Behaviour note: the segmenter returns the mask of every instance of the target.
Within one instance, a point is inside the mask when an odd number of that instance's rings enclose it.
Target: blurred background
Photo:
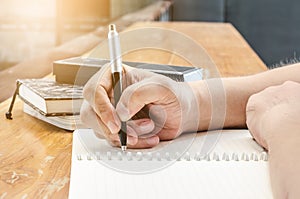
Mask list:
[[[92,31],[102,25],[106,25],[109,21],[117,18],[125,14],[139,9],[155,1],[153,0],[0,0],[0,70],[7,68],[23,60],[40,54],[57,45],[59,45],[78,36]]]
[[[1,4],[0,11],[0,70],[2,70],[24,60],[38,55],[57,45],[59,45],[78,36],[94,30],[99,26],[108,24],[111,20],[115,19],[123,15],[140,9],[157,0],[0,0]],[[174,0],[170,19],[176,21],[198,21],[221,22],[230,22],[235,26],[267,65],[272,67],[284,62],[298,59],[300,55],[300,0],[228,0]]]
[[[29,56],[33,56],[35,54],[39,54],[40,51],[44,51],[48,48],[53,46],[55,42],[54,34],[55,26],[55,2],[52,0],[28,0],[24,1],[20,0],[1,0],[0,13],[0,65],[1,69],[8,67],[20,61]]]

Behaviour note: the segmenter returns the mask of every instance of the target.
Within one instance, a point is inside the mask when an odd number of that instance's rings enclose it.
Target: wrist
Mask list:
[[[205,82],[206,81],[198,81],[196,82],[189,82],[188,84],[192,90],[193,93],[195,98],[195,104],[197,104],[198,116],[197,121],[198,119],[198,125],[197,130],[200,131],[208,130],[211,119],[211,98],[208,87]]]

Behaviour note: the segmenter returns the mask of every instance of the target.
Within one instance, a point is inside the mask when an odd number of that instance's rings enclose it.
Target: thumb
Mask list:
[[[149,78],[136,83],[129,86],[125,89],[116,108],[117,113],[119,117],[122,121],[127,121],[142,109],[145,105],[153,103],[163,103],[168,100],[168,94],[170,93],[170,89],[168,87],[170,80],[166,80],[165,77],[156,76],[156,77]]]

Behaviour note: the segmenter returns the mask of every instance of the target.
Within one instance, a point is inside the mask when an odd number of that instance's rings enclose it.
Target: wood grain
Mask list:
[[[13,120],[5,120],[5,113],[9,107],[10,99],[0,104],[0,198],[67,198],[69,188],[72,142],[72,133],[60,129],[31,117],[23,113],[21,100],[17,99],[13,113]],[[180,22],[172,23],[168,22],[164,23],[151,23],[138,23],[127,30],[133,30],[138,28],[153,27],[165,28],[183,34],[192,39],[206,50],[209,56],[215,63],[222,77],[248,75],[267,70],[264,64],[231,24],[211,23],[192,23]],[[164,64],[188,65],[192,64],[183,57],[173,53],[155,49],[144,49],[130,52],[124,56],[124,60],[133,61],[152,62]],[[189,49],[188,54],[194,54],[193,49]]]
[[[22,112],[22,102],[18,98],[13,113],[13,120],[5,120],[4,115],[9,105],[10,101],[8,100],[1,104],[0,109],[1,116],[0,151],[0,196],[7,196],[3,198],[21,198],[26,196],[29,198],[42,198],[55,195],[59,198],[68,196],[68,189],[70,170],[72,133],[60,129],[41,121],[27,115]]]
[[[157,23],[149,22],[147,23],[137,23],[129,28],[128,30],[148,27],[164,28],[178,32],[193,40],[205,49],[210,59],[214,62],[218,69],[220,74],[223,77],[236,76],[251,75],[263,71],[267,69],[265,65],[240,34],[230,23],[201,23],[191,22]],[[137,58],[141,61],[158,62],[162,63],[161,60],[166,60],[166,56],[164,55],[157,54],[157,51],[152,54],[147,52],[145,53],[137,51],[130,54],[126,55],[124,59],[133,60]],[[192,64],[177,55],[172,54],[166,64],[186,65],[190,65]],[[185,54],[193,53],[195,49],[190,49]],[[162,57],[157,61],[157,60],[160,55]],[[204,68],[205,66],[199,66]]]

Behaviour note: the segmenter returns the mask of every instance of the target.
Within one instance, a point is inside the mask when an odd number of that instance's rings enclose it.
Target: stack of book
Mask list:
[[[73,130],[84,127],[80,120],[80,111],[81,105],[83,101],[82,93],[83,87],[81,86],[66,84],[62,84],[58,83],[53,80],[49,79],[22,79],[17,81],[19,97],[24,101],[24,112],[32,116],[66,130]]]
[[[84,85],[89,79],[94,74],[105,64],[109,63],[109,60],[90,58],[84,58],[76,57],[74,58],[57,61],[53,63],[53,73],[55,76],[55,80],[47,79],[22,79],[17,81],[17,85],[18,87],[16,93],[24,102],[24,112],[32,116],[59,127],[68,130],[73,130],[84,127],[80,120],[80,109],[83,101],[83,97],[82,93]],[[203,73],[203,69],[194,67],[190,67],[176,66],[153,64],[133,62],[123,62],[126,64],[133,67],[150,71],[169,77],[176,81],[193,81],[202,79]],[[10,110],[6,115],[8,119],[12,119],[11,114],[12,104]],[[15,96],[14,97],[12,103],[14,102]]]

